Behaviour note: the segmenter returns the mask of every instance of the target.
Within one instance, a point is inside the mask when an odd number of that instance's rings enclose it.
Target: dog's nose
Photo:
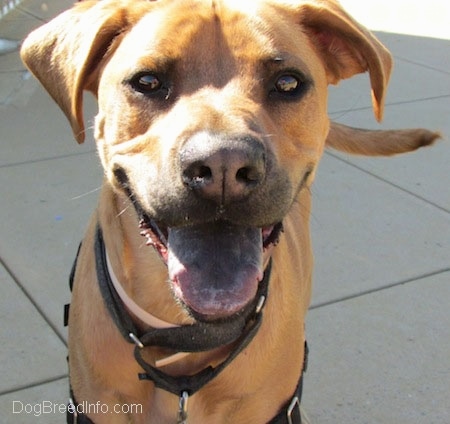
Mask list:
[[[263,182],[266,169],[265,149],[263,144],[257,139],[251,136],[232,138],[228,138],[207,133],[198,133],[189,139],[180,150],[180,160],[182,179],[184,184],[204,198],[212,200],[222,205],[245,198]]]

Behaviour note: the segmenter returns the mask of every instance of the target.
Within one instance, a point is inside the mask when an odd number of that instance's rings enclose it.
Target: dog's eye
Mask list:
[[[282,75],[276,80],[275,84],[275,88],[277,92],[282,93],[294,93],[299,87],[301,83],[301,81],[296,77],[292,75]]]
[[[148,73],[146,74],[139,74],[132,78],[130,82],[134,89],[143,93],[150,93],[158,91],[162,86],[161,80],[157,76],[153,74]]]
[[[272,85],[269,92],[269,96],[275,99],[286,100],[295,100],[300,98],[308,89],[310,85],[307,79],[298,74],[298,72],[294,71],[288,71],[280,75],[280,74],[273,80]]]
[[[159,75],[149,71],[144,71],[138,73],[134,75],[128,79],[124,80],[124,84],[131,88],[134,91],[142,94],[150,98],[164,100],[168,100],[172,92],[171,86],[167,82],[167,80]]]

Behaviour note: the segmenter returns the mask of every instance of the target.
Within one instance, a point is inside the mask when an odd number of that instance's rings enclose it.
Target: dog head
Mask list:
[[[255,0],[250,2],[234,0],[105,0],[82,2],[31,34],[22,47],[22,58],[68,117],[77,140],[83,142],[82,91],[89,90],[98,97],[99,109],[95,126],[95,138],[108,181],[116,191],[129,197],[135,205],[143,231],[168,265],[174,292],[197,316],[213,319],[235,314],[254,297],[270,249],[277,242],[282,221],[301,192],[310,186],[330,129],[327,113],[327,86],[361,72],[369,71],[375,117],[381,120],[385,91],[391,68],[391,56],[374,36],[356,22],[333,0]]]

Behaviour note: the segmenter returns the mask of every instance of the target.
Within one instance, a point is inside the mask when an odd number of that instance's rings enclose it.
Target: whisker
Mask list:
[[[118,213],[116,217],[117,217],[117,218],[121,216],[129,209],[132,204],[132,202],[131,202],[126,206]],[[131,198],[130,200],[132,200]]]
[[[98,186],[92,190],[79,195],[71,198],[70,200],[75,201],[73,200],[78,200],[82,198],[92,194],[101,190],[101,186]]]

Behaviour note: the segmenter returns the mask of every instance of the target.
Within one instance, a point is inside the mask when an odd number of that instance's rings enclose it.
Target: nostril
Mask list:
[[[236,179],[237,181],[246,185],[254,185],[258,184],[261,180],[262,176],[258,169],[255,167],[250,166],[246,167],[239,168],[236,174]]]
[[[183,171],[182,179],[185,184],[192,188],[198,188],[205,185],[212,180],[213,174],[212,176],[212,171],[210,167],[200,164],[193,164]]]
[[[196,177],[203,180],[204,179],[208,179],[212,178],[212,173],[211,168],[210,168],[207,166],[199,166],[196,173]]]

